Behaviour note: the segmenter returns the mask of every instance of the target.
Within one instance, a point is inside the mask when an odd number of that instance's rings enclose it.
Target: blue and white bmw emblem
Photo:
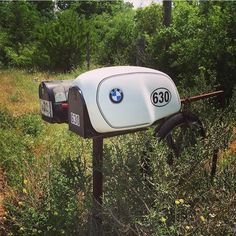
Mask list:
[[[111,101],[114,103],[120,103],[123,99],[123,93],[121,89],[115,88],[113,89],[112,89],[109,96]]]

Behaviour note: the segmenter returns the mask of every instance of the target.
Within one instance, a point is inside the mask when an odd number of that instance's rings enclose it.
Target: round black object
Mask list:
[[[156,128],[154,132],[155,136],[159,138],[159,141],[164,140],[166,141],[168,147],[172,150],[172,154],[168,155],[167,160],[168,164],[173,164],[174,158],[178,158],[181,152],[187,147],[193,146],[196,142],[198,138],[205,138],[205,131],[201,121],[198,117],[189,111],[184,111],[176,114],[168,118],[164,121]]]

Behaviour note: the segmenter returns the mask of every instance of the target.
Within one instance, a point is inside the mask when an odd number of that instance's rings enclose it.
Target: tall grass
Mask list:
[[[213,105],[200,102],[193,105],[192,109],[202,117],[207,133],[206,139],[197,141],[196,145],[184,150],[173,166],[169,166],[166,161],[169,150],[164,142],[158,143],[152,134],[152,129],[145,132],[105,139],[103,171],[104,175],[104,202],[102,214],[104,235],[234,235],[236,225],[236,209],[235,205],[236,187],[236,154],[233,149],[235,137],[233,130],[235,126],[235,97],[227,110],[213,109]],[[1,95],[6,103],[1,103],[0,116],[0,164],[5,170],[7,174],[8,191],[5,203],[7,212],[6,217],[7,235],[88,235],[91,230],[91,207],[92,202],[91,181],[92,166],[91,141],[82,139],[68,131],[67,125],[50,125],[43,122],[37,110],[31,109],[31,104],[38,109],[37,87],[39,82],[44,79],[40,75],[36,82],[32,79],[35,75],[14,71],[10,73],[6,71],[1,73],[5,86],[12,84],[10,90]],[[16,90],[16,85],[28,98],[23,109],[18,108],[21,102],[14,99],[9,99],[10,91]],[[212,157],[216,152],[219,157],[216,176],[212,181],[210,174]],[[149,174],[144,175],[141,165],[144,156],[148,157]],[[72,77],[72,75],[65,77],[60,75],[60,79]],[[14,108],[20,109],[15,113]]]

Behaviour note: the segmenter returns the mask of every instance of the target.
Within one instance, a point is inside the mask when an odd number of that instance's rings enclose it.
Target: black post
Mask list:
[[[102,171],[103,163],[103,138],[93,138],[93,201],[92,222],[92,235],[101,236],[102,236],[102,203],[103,183],[103,175]]]

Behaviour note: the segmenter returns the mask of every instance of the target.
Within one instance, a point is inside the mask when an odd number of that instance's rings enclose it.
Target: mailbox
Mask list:
[[[43,120],[44,120],[50,123],[68,123],[68,92],[70,87],[72,83],[72,80],[64,80],[62,81],[46,81],[42,82],[39,86],[39,94],[41,109],[41,113]]]
[[[180,98],[176,86],[170,77],[164,73],[157,70],[142,67],[128,66],[117,66],[97,69],[85,73],[77,77],[73,82],[69,90],[68,101],[69,106],[68,113],[68,121],[70,130],[85,138],[99,136],[112,136],[112,135],[141,129],[149,127],[157,121],[163,118],[178,112],[181,106]]]

